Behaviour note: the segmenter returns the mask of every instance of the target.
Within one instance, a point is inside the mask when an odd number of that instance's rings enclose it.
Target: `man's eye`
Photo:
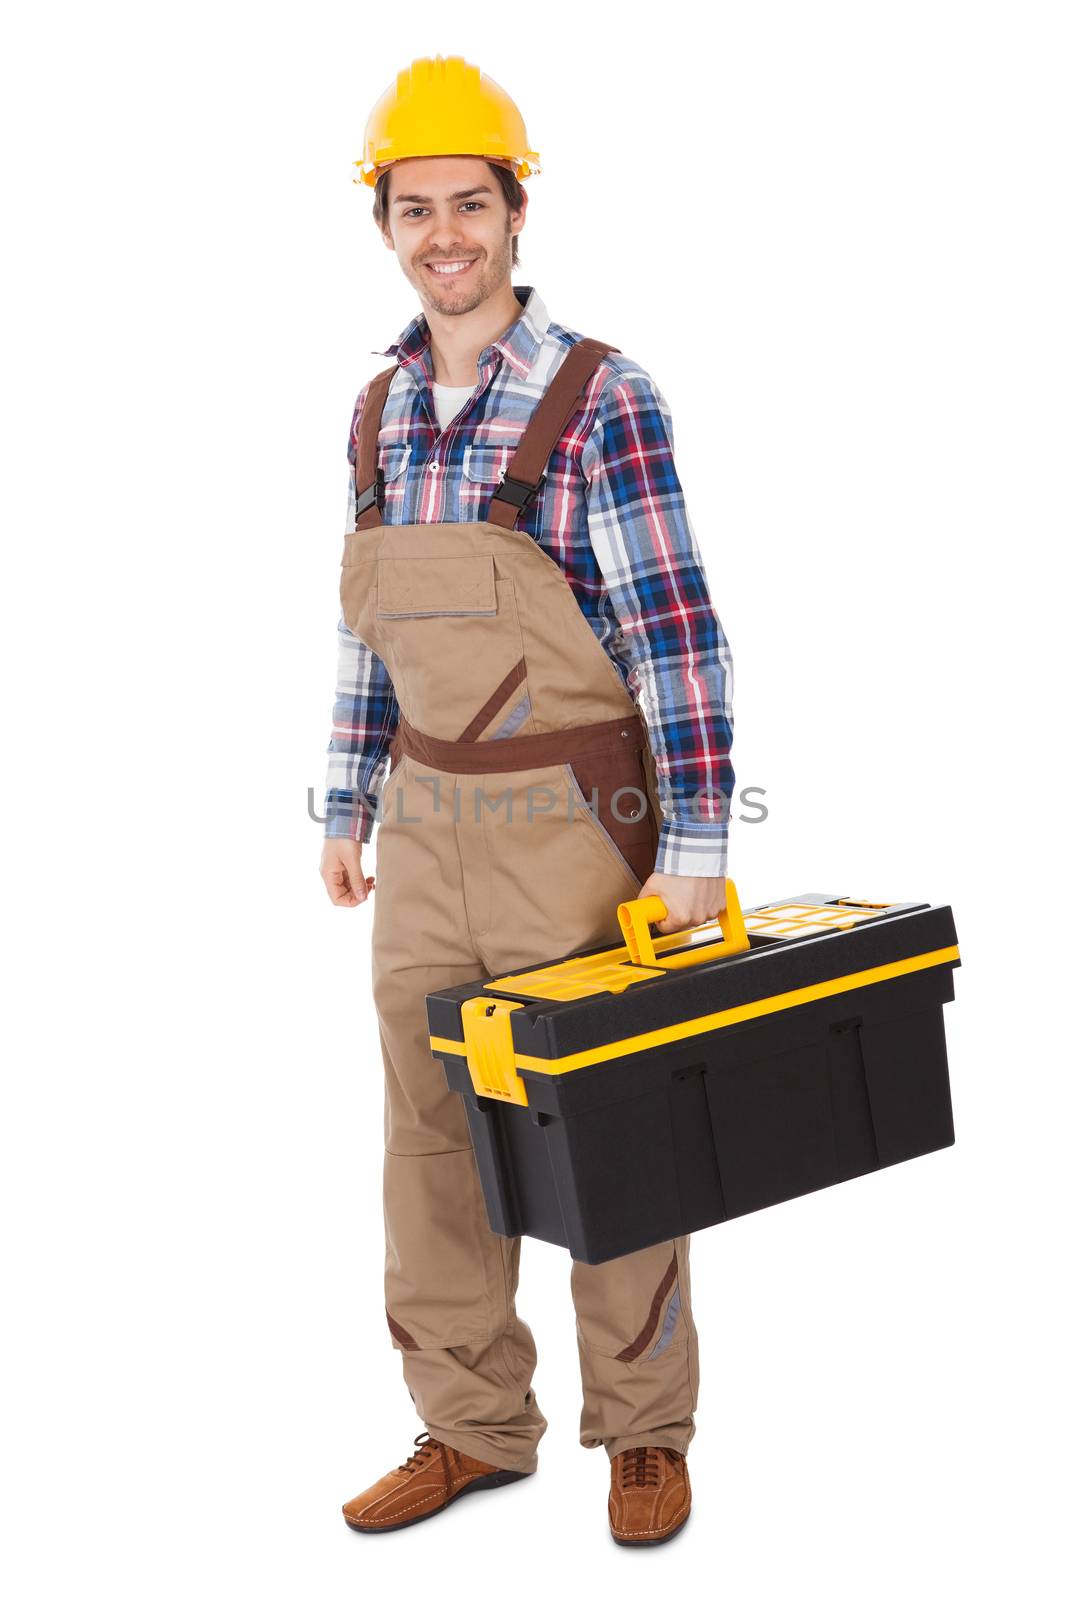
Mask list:
[[[403,213],[404,217],[414,217],[418,213],[425,211],[425,207],[413,207]],[[463,204],[460,209],[471,207],[477,209],[484,209],[484,204],[479,202],[471,201]]]

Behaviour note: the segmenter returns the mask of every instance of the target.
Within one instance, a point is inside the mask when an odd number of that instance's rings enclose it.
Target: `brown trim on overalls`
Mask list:
[[[420,1348],[410,1333],[395,1321],[386,1310],[387,1323],[390,1331],[397,1341],[404,1349],[414,1351]]]
[[[503,773],[569,764],[582,795],[595,818],[642,883],[654,869],[658,843],[658,827],[649,797],[641,754],[647,743],[647,731],[641,714],[559,730],[487,740],[448,741],[433,737],[411,726],[401,712],[390,749],[393,768],[405,754],[434,769],[455,774]]]
[[[575,762],[585,756],[620,750],[640,751],[647,739],[644,723],[639,715],[568,728],[493,740],[448,741],[433,737],[413,728],[400,712],[396,732],[391,743],[391,753],[394,764],[403,753],[442,771],[459,774],[500,773]]]
[[[460,735],[460,741],[476,740],[489,725],[497,713],[527,676],[527,664],[523,657],[500,683]]]
[[[655,1333],[659,1318],[660,1310],[678,1275],[677,1252],[675,1248],[668,1268],[655,1293],[646,1322],[637,1336],[632,1342],[616,1355],[615,1359],[622,1361],[631,1361],[643,1352],[650,1343]]]

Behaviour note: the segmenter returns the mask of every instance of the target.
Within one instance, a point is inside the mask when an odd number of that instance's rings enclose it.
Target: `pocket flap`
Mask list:
[[[509,457],[514,453],[513,448],[501,445],[468,445],[465,450],[462,462],[462,470],[464,475],[473,482],[483,483],[499,483],[505,475]]]
[[[378,466],[382,473],[384,482],[393,482],[407,466],[412,452],[412,445],[386,445],[380,447],[378,453]]]
[[[497,609],[492,555],[451,557],[415,557],[405,560],[382,559],[377,562],[378,580],[377,615],[382,616],[493,614]]]

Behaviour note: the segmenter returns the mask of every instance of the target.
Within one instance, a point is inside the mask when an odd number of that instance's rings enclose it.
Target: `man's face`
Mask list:
[[[391,167],[385,241],[396,252],[402,269],[415,288],[424,307],[446,316],[470,312],[511,279],[511,234],[522,230],[526,209],[513,225],[501,188],[487,161],[473,157],[407,158]]]

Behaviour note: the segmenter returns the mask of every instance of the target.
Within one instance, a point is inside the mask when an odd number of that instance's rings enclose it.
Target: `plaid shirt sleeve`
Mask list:
[[[327,838],[351,838],[365,843],[371,836],[388,757],[388,748],[398,723],[398,707],[392,682],[382,659],[349,630],[342,617],[338,625],[338,654],[337,683],[328,761],[325,809]],[[366,393],[364,387],[357,400],[349,437],[348,456],[350,464],[346,532],[355,530],[355,464],[358,421]]]
[[[628,669],[628,682],[644,716],[655,761],[663,821],[655,870],[668,874],[716,877],[726,874],[729,805],[735,782],[730,756],[732,740],[732,661],[728,643],[710,599],[702,558],[689,521],[673,457],[673,429],[668,404],[649,376],[637,369],[608,382],[581,455],[586,482],[589,535],[619,626],[612,649]]]

